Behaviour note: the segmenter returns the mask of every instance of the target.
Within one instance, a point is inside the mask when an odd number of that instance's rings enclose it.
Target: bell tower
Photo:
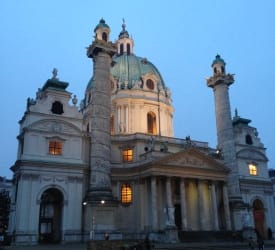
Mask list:
[[[212,64],[213,74],[210,78],[207,79],[207,86],[213,89],[214,94],[215,104],[216,123],[217,133],[218,147],[222,152],[224,159],[225,165],[231,169],[228,180],[229,195],[229,199],[231,203],[241,203],[242,199],[240,190],[238,168],[236,158],[236,152],[234,140],[233,126],[232,123],[230,107],[229,90],[229,86],[234,83],[234,74],[226,74],[225,66],[226,64],[224,60],[218,54]]]

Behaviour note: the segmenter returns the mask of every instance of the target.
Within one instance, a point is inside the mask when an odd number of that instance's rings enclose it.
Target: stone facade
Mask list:
[[[60,81],[57,77],[57,71],[53,70],[53,75],[36,94],[36,98],[27,100],[27,108],[20,122],[19,142],[17,159],[12,169],[14,173],[9,231],[15,244],[34,244],[38,243],[101,240],[108,236],[111,239],[141,239],[148,238],[164,242],[173,242],[184,239],[179,232],[188,233],[238,232],[247,237],[249,230],[256,229],[259,235],[266,237],[269,229],[274,231],[275,226],[274,209],[274,188],[268,175],[267,160],[264,147],[254,128],[248,125],[249,121],[238,116],[231,118],[229,93],[228,87],[234,80],[232,75],[225,73],[225,63],[219,56],[213,63],[213,74],[208,81],[208,86],[214,89],[217,124],[218,149],[210,148],[206,142],[196,141],[189,137],[183,138],[174,138],[173,123],[173,109],[171,94],[155,66],[145,58],[141,58],[133,54],[133,41],[123,25],[116,44],[109,41],[110,28],[102,18],[96,27],[94,39],[87,50],[87,56],[93,59],[93,74],[84,93],[84,98],[78,106],[77,98],[67,91],[68,83]]]

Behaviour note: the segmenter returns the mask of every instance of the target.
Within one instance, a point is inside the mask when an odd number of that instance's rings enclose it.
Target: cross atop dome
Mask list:
[[[127,30],[125,29],[126,27],[125,20],[123,17],[122,30],[119,35],[119,39],[128,38],[129,38],[129,34]]]

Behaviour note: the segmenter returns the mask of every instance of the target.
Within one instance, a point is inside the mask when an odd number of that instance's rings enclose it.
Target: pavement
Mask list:
[[[171,249],[178,250],[227,250],[231,249],[238,250],[250,250],[247,242],[191,242],[190,243],[186,243],[164,244],[155,244],[155,248],[151,249],[160,250],[167,250]],[[50,250],[87,250],[87,243],[66,243],[68,244],[49,245],[51,244],[46,245],[24,246],[4,246],[4,248],[0,246],[0,250]],[[266,241],[264,250],[275,250],[275,241]],[[256,247],[255,250],[259,248]]]
[[[52,244],[41,245],[25,246],[4,246],[4,248],[0,246],[0,250],[39,250],[50,250],[48,249],[55,250],[87,250],[87,244],[83,243],[79,244],[75,243],[70,243],[72,244],[56,244],[58,245]]]

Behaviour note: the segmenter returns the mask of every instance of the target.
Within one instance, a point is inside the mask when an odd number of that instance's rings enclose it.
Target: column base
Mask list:
[[[166,243],[175,243],[179,242],[178,233],[177,227],[175,226],[168,226],[164,229],[165,233],[165,239]]]
[[[229,201],[231,209],[232,208],[240,208],[244,207],[244,203],[242,197],[240,196],[229,196]]]
[[[118,205],[118,201],[113,195],[111,189],[105,188],[91,188],[93,189],[89,189],[83,202],[83,204],[88,204],[93,206],[97,206],[106,204],[108,206],[116,206]]]
[[[248,240],[251,236],[254,240],[257,239],[257,234],[256,236],[255,229],[252,227],[244,227],[242,231],[242,235],[244,240]]]

